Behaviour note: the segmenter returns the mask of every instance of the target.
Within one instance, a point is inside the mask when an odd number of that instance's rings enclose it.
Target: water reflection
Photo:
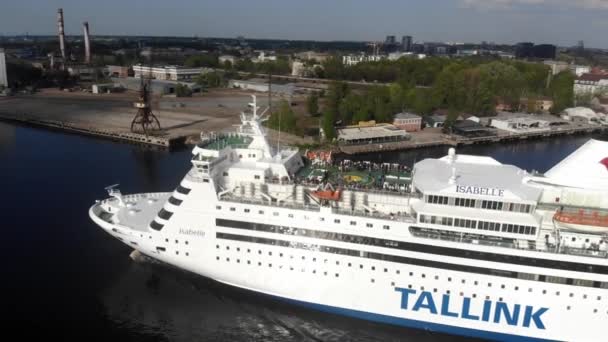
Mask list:
[[[7,123],[0,122],[0,154],[6,153],[14,147],[16,138],[15,126]]]
[[[201,277],[163,266],[146,263],[132,263],[101,295],[107,317],[115,323],[130,330],[142,331],[175,341],[209,340],[218,341],[355,341],[453,341],[464,339],[417,330],[410,330],[331,315],[305,309],[270,298],[222,285]]]

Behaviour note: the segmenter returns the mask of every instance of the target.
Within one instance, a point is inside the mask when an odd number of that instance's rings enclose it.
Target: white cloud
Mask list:
[[[591,9],[604,9],[608,10],[608,0],[462,0],[465,6],[469,7],[485,9],[508,9],[518,5],[520,6],[531,5],[538,5],[560,7]]]

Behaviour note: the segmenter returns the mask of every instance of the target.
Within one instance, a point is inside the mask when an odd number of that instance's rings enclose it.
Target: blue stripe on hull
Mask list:
[[[295,300],[271,295],[270,297],[309,308],[330,313],[352,317],[360,319],[412,328],[427,330],[437,332],[478,338],[497,341],[540,342],[555,341],[545,339],[493,332],[459,327],[441,324],[409,319],[361,311],[342,308],[319,304]]]

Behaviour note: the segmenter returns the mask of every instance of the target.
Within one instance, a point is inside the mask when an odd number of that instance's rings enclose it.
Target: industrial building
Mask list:
[[[6,66],[6,62],[5,53],[3,49],[0,49],[0,87],[8,87],[8,82]]]
[[[587,73],[575,79],[574,86],[573,90],[575,95],[580,94],[591,94],[595,95],[599,94],[608,93],[608,75],[596,74]]]
[[[164,80],[150,79],[150,90],[153,94],[158,95],[166,95],[175,94],[177,86],[181,84],[188,87],[193,93],[200,92],[202,87],[196,83],[190,82],[184,82],[168,80]],[[137,77],[128,77],[126,78],[112,78],[113,83],[119,86],[130,90],[139,91],[141,84],[141,78]]]
[[[269,85],[267,80],[259,79],[251,79],[249,80],[230,80],[228,86],[232,88],[237,88],[259,92],[269,92]],[[293,84],[272,84],[271,89],[272,93],[273,93],[291,96],[294,93],[295,87]]]
[[[142,76],[159,80],[178,81],[193,81],[197,76],[212,71],[208,68],[188,68],[172,65],[156,67],[152,67],[139,64],[132,66],[135,78],[137,78]]]
[[[72,65],[67,68],[68,74],[73,77],[77,78],[81,81],[92,81],[96,79],[96,69],[87,65]]]
[[[125,77],[134,76],[133,70],[129,67],[124,66],[112,65],[107,65],[106,68],[107,74],[111,77]]]
[[[583,107],[575,107],[573,108],[569,108],[565,110],[562,116],[563,119],[572,122],[576,123],[591,124],[604,124],[608,123],[606,114],[600,113],[595,113],[592,109]]]
[[[421,130],[422,120],[421,116],[411,113],[406,112],[402,112],[397,114],[394,116],[393,125],[408,132],[416,132]]]
[[[345,144],[361,144],[380,143],[402,141],[410,139],[410,135],[405,131],[391,124],[375,124],[369,126],[365,124],[356,126],[348,126],[337,130],[339,142]]]
[[[457,121],[452,125],[451,129],[452,133],[462,136],[467,137],[484,137],[496,135],[495,131],[493,129],[486,127],[482,125],[478,122],[474,120],[461,120]]]
[[[447,115],[435,114],[433,115],[426,116],[425,115],[424,120],[426,126],[432,128],[440,128],[444,126],[446,119],[447,121]]]
[[[344,65],[351,66],[355,65],[362,62],[374,62],[382,60],[382,59],[386,57],[379,55],[353,54],[355,55],[348,55],[342,56],[342,61]]]
[[[490,126],[496,128],[513,133],[519,133],[535,131],[545,131],[550,130],[550,122],[545,120],[539,119],[529,116],[523,116],[509,116],[492,118],[490,122]]]

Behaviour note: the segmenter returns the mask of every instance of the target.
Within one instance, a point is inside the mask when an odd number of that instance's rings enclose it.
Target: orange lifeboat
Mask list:
[[[330,201],[338,201],[340,200],[340,196],[342,196],[342,190],[338,189],[339,190],[334,190],[334,188],[330,183],[326,183],[324,187],[319,186],[316,190],[311,191],[310,194],[317,198],[321,200]]]
[[[608,214],[602,215],[596,211],[587,213],[583,210],[579,210],[576,212],[570,212],[558,211],[555,213],[553,218],[560,227],[565,229],[574,230],[585,232],[608,232]]]
[[[321,200],[338,201],[340,200],[341,196],[341,190],[339,189],[337,190],[316,190],[311,192],[312,195]]]

